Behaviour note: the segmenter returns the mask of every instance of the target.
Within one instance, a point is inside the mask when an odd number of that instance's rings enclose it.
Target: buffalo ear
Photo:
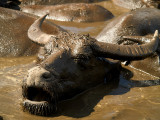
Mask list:
[[[115,59],[124,60],[135,60],[142,59],[151,55],[157,50],[159,42],[159,37],[158,30],[156,30],[152,39],[149,43],[144,44],[140,45],[120,45],[108,43],[101,42],[97,41],[92,44],[91,47],[95,56],[111,58]]]
[[[28,30],[28,37],[34,42],[38,44],[43,46],[53,38],[51,37],[57,37],[54,35],[52,35],[44,33],[41,29],[42,24],[48,14],[45,15],[38,19],[32,24]]]

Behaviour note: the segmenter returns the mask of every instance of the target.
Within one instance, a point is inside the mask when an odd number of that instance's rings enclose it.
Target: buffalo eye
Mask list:
[[[92,57],[82,54],[78,54],[77,56],[73,57],[74,60],[81,68],[86,69],[89,61],[91,58]]]

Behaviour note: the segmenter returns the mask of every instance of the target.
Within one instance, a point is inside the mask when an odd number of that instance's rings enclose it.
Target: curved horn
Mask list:
[[[156,30],[154,34],[153,39],[152,38],[151,42],[145,44],[139,45],[120,45],[108,43],[101,42],[97,41],[91,45],[91,49],[92,48],[95,55],[96,56],[103,57],[107,57],[115,59],[124,60],[136,60],[144,58],[152,54],[157,50],[158,46],[159,39],[158,30]]]
[[[28,36],[32,41],[41,45],[44,45],[52,38],[50,37],[54,37],[54,35],[50,35],[45,33],[41,30],[41,26],[44,20],[48,14],[47,14],[42,17],[38,19],[32,24],[28,30]]]

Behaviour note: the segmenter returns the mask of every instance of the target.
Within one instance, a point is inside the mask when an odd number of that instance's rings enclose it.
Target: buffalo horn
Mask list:
[[[97,41],[92,44],[91,47],[92,48],[95,55],[101,57],[106,57],[115,59],[124,60],[135,60],[142,59],[151,55],[156,51],[158,47],[159,39],[158,30],[156,30],[152,39],[149,43],[144,44],[140,45],[120,45],[108,43],[101,42]]]
[[[51,37],[56,37],[53,35],[48,34],[44,33],[41,29],[41,26],[45,18],[48,14],[47,14],[42,17],[38,19],[32,24],[28,30],[28,36],[32,41],[41,45],[45,45],[49,40],[50,42]]]

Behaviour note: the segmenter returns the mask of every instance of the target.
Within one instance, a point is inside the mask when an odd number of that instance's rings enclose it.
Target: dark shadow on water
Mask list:
[[[59,111],[57,111],[61,114],[60,115],[68,116],[76,118],[79,118],[84,117],[90,115],[93,111],[94,113],[94,108],[104,96],[108,94],[114,89],[114,85],[106,85],[102,84],[98,86],[87,91],[86,91],[83,93],[77,96],[72,99],[64,101],[59,104]]]
[[[3,118],[4,117],[0,116],[0,120],[3,120]]]
[[[122,67],[122,71],[118,80],[110,79],[114,81],[109,81],[105,84],[101,84],[94,88],[88,90],[78,95],[73,98],[62,102],[58,104],[58,109],[57,113],[48,117],[52,117],[61,116],[61,115],[75,118],[82,118],[88,116],[93,112],[96,105],[107,95],[122,95],[130,91],[131,88],[138,87],[145,87],[149,86],[160,85],[160,81],[159,79],[155,80],[130,80],[134,75],[130,70],[123,68]],[[6,68],[4,69],[6,73],[9,71],[13,71],[10,73],[15,73],[13,72],[18,71],[19,66],[17,67]],[[23,69],[23,67],[26,72],[26,68],[30,68],[35,64],[30,64],[32,65],[26,65],[20,67]],[[0,117],[0,120],[2,119],[3,120],[3,117]],[[20,76],[21,79],[24,76]],[[118,79],[117,77],[116,79]]]
[[[131,77],[132,79],[133,74],[132,72],[128,70],[123,68],[122,72],[120,76],[120,80],[119,84],[115,86],[114,83],[106,84],[102,84],[96,87],[84,92],[81,94],[69,100],[64,101],[60,103],[58,107],[59,109],[56,115],[52,117],[63,115],[75,118],[80,118],[85,117],[89,115],[93,112],[94,112],[94,107],[102,100],[104,96],[109,95],[121,95],[126,93],[130,91],[131,88],[136,87],[145,87],[149,86],[160,85],[160,80],[140,80],[142,81],[136,80],[130,80]]]

